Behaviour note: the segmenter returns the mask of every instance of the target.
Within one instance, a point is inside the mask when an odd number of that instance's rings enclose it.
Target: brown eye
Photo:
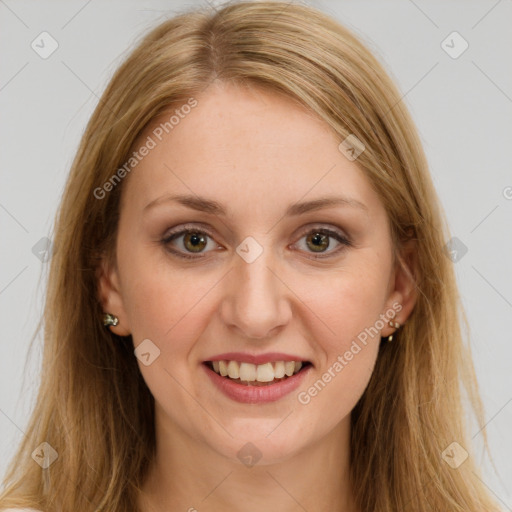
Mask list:
[[[203,253],[207,253],[210,251],[205,250],[209,242],[213,243],[213,239],[210,234],[202,230],[185,228],[179,231],[171,233],[160,241],[168,250],[177,256],[184,258],[199,258],[204,256]],[[197,256],[192,255],[197,253]]]
[[[302,250],[310,254],[309,258],[316,259],[327,258],[332,256],[336,256],[344,249],[352,245],[351,241],[341,232],[323,227],[312,229],[305,233],[301,239],[302,242],[303,238],[305,242],[304,244],[305,248],[299,247]],[[332,244],[331,239],[335,239],[335,245],[333,250],[329,250]],[[318,255],[311,255],[311,253],[317,253]]]
[[[201,252],[207,244],[206,238],[203,233],[199,232],[189,232],[184,235],[183,243],[186,249],[192,252]]]
[[[307,235],[306,242],[310,248],[312,248],[314,252],[322,252],[326,250],[329,246],[329,237],[322,233],[315,233],[317,232]]]
[[[196,259],[205,257],[211,251],[206,250],[209,241],[213,242],[214,247],[219,248],[213,241],[213,237],[207,232],[199,229],[186,228],[179,231],[174,232],[163,238],[161,242],[167,249],[168,251],[181,258]],[[340,232],[322,227],[310,230],[303,235],[301,242],[304,238],[306,248],[300,248],[305,252],[310,254],[310,258],[317,259],[335,256],[345,248],[352,245],[349,239]],[[338,247],[334,247],[334,250],[329,250],[332,244],[331,239],[335,240]],[[317,252],[318,256],[312,254]]]

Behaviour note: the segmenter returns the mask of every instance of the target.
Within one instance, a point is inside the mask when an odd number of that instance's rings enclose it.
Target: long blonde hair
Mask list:
[[[98,267],[103,256],[113,257],[123,181],[99,200],[94,194],[128,158],[137,138],[154,118],[203,91],[213,79],[260,86],[285,94],[329,124],[341,142],[352,133],[367,147],[357,160],[380,197],[389,216],[396,254],[404,241],[412,238],[417,243],[415,281],[419,295],[413,312],[392,343],[382,345],[370,383],[351,415],[351,483],[361,512],[431,511],[476,512],[499,510],[481,482],[464,423],[464,389],[479,425],[485,423],[468,342],[461,332],[461,319],[469,332],[458,294],[453,267],[443,248],[449,237],[448,226],[433,186],[420,140],[399,92],[376,58],[351,32],[326,15],[302,4],[274,2],[235,2],[215,12],[205,8],[183,12],[157,26],[147,34],[113,76],[89,122],[74,161],[55,221],[54,244],[44,314],[44,348],[40,392],[23,440],[6,473],[0,507],[27,506],[50,512],[59,510],[132,512],[155,451],[154,400],[138,369],[131,339],[116,336],[101,325],[102,311],[97,292]],[[470,454],[467,460],[454,470],[441,455],[454,440]],[[44,441],[58,453],[58,460],[43,470],[30,455]]]

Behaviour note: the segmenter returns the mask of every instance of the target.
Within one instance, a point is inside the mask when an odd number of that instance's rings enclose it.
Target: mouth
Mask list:
[[[202,363],[211,371],[224,378],[234,383],[247,386],[262,387],[269,386],[284,381],[297,374],[305,371],[312,363],[308,361],[276,361],[258,365],[250,363],[231,360],[220,360],[216,361],[206,361]]]

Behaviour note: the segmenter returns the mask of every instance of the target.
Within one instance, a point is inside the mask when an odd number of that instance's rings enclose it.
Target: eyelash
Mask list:
[[[320,228],[313,228],[303,233],[299,240],[308,235],[313,234],[323,234],[333,238],[341,244],[343,245],[335,250],[324,255],[317,256],[317,254],[309,257],[316,260],[325,259],[336,255],[347,247],[353,246],[351,242],[347,237],[336,231],[323,227]],[[161,243],[166,247],[168,251],[180,258],[187,259],[201,259],[206,256],[194,256],[181,252],[169,249],[167,246],[174,240],[179,237],[190,233],[205,235],[213,239],[212,234],[203,228],[199,229],[199,228],[186,227],[183,229],[170,233],[161,240]]]

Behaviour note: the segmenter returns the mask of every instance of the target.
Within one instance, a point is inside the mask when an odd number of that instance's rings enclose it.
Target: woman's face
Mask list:
[[[138,140],[149,148],[125,180],[117,242],[117,268],[108,268],[100,281],[105,310],[119,316],[120,323],[113,332],[132,335],[141,374],[155,399],[157,424],[169,431],[182,431],[200,444],[235,461],[242,460],[238,451],[244,446],[261,454],[260,464],[278,462],[318,442],[349,420],[350,413],[368,384],[378,352],[381,337],[395,332],[386,322],[393,318],[402,324],[412,307],[404,278],[392,265],[392,250],[388,220],[382,204],[362,171],[338,147],[340,142],[325,125],[288,100],[273,93],[213,84],[197,98],[195,107],[180,109],[172,124],[162,127],[174,112],[162,117]],[[263,383],[248,385],[217,374],[206,363],[215,360],[237,361],[226,365],[233,378],[241,370],[245,380],[257,376]],[[301,361],[304,367],[296,376],[269,383],[274,371],[282,375],[282,360]],[[319,203],[326,198],[333,200],[330,204]]]

